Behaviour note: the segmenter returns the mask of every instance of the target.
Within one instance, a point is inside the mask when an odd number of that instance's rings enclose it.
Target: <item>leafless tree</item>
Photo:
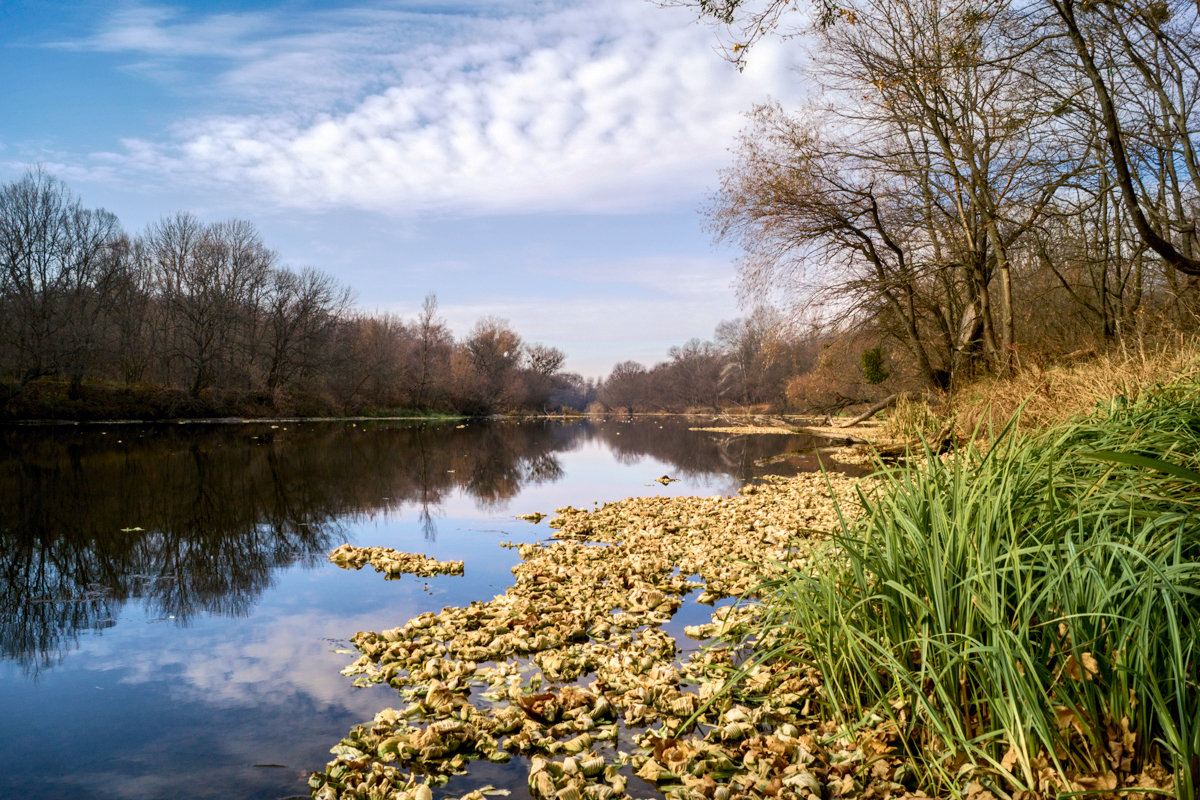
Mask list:
[[[98,325],[119,261],[118,253],[122,235],[116,217],[103,210],[86,210],[65,184],[38,168],[0,189],[0,320],[6,345],[8,366],[23,383],[45,375],[69,374],[74,391],[97,357],[99,334]]]
[[[333,277],[313,267],[305,267],[297,273],[285,268],[272,270],[269,277],[265,303],[267,356],[265,386],[272,393],[298,379],[314,380],[320,370],[336,325],[347,312],[350,304],[350,289],[339,285]]]
[[[1186,275],[1200,276],[1200,254],[1197,250],[1197,214],[1196,193],[1200,185],[1200,161],[1197,157],[1197,138],[1200,134],[1197,115],[1200,85],[1200,5],[1182,0],[1079,3],[1074,0],[1047,0],[1076,56],[1075,65],[1090,85],[1119,191],[1139,238],[1169,266]]]
[[[446,381],[453,342],[453,337],[443,321],[437,315],[438,300],[435,294],[431,293],[425,296],[416,324],[417,360],[415,387],[415,406],[421,410],[429,405],[431,394],[438,393]]]
[[[609,375],[602,383],[598,393],[600,401],[610,409],[624,408],[631,412],[643,410],[643,404],[648,394],[648,374],[645,366],[635,361],[625,361],[615,365]]]
[[[719,234],[735,236],[748,252],[742,273],[757,297],[782,292],[834,312],[831,322],[856,321],[893,331],[928,380],[939,385],[982,354],[991,368],[1008,369],[1021,351],[1018,329],[1036,335],[1036,306],[1052,291],[1098,322],[1103,337],[1113,339],[1156,287],[1176,298],[1179,324],[1186,324],[1195,290],[1190,259],[1196,258],[1197,162],[1197,18],[1200,8],[1186,2],[1087,3],[1053,0],[1042,3],[862,0],[800,4],[733,0],[682,2],[727,26],[734,41],[728,54],[740,64],[755,41],[766,34],[802,35],[815,52],[809,78],[824,90],[820,103],[800,112],[758,111],[714,206],[713,220]],[[1077,253],[1051,237],[1081,210],[1101,225]],[[1151,251],[1170,266],[1161,282],[1145,271]]]
[[[502,407],[513,399],[513,389],[512,380],[524,354],[524,345],[521,338],[509,325],[508,321],[488,315],[478,321],[463,344],[477,375],[484,400],[493,408]]]
[[[191,214],[180,213],[151,225],[144,238],[151,261],[158,295],[164,306],[168,325],[169,357],[182,363],[191,394],[195,397],[223,376],[222,369],[236,365],[244,371],[251,347],[257,342],[256,327],[264,290],[276,258],[250,223],[238,220],[206,226]]]

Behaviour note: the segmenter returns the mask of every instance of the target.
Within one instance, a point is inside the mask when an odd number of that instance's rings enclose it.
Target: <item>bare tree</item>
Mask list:
[[[796,370],[793,349],[786,340],[784,320],[774,308],[761,306],[746,318],[719,322],[715,331],[715,342],[727,360],[721,374],[721,395],[744,405],[764,403],[783,403],[785,382]]]
[[[492,407],[502,406],[512,401],[512,379],[524,353],[524,346],[520,336],[510,328],[507,320],[489,316],[478,321],[465,341],[464,346],[477,373],[484,399]]]
[[[438,300],[435,294],[431,293],[425,296],[416,324],[417,360],[415,398],[416,407],[422,409],[429,405],[431,394],[436,393],[444,383],[448,372],[450,355],[453,345],[453,338],[443,321],[437,315]]]
[[[333,277],[313,267],[307,267],[297,272],[286,269],[274,269],[270,274],[265,304],[267,356],[265,385],[271,393],[299,378],[313,379],[322,365],[321,360],[326,353],[336,325],[347,311],[350,303],[350,289],[339,285]]]
[[[344,320],[337,330],[336,345],[338,357],[331,371],[338,396],[353,408],[371,407],[382,408],[394,407],[403,398],[402,377],[404,371],[401,358],[409,333],[401,319],[390,315],[371,315],[361,312]]]
[[[24,383],[41,376],[68,373],[74,391],[97,357],[99,335],[98,324],[118,261],[117,253],[122,234],[115,216],[103,210],[84,209],[65,184],[37,168],[0,190],[0,299],[4,339],[8,344],[9,367]]]
[[[206,226],[190,214],[180,213],[151,225],[144,239],[154,269],[157,290],[166,311],[170,346],[169,357],[183,363],[189,390],[194,397],[228,374],[235,363],[244,373],[251,349],[257,342],[256,327],[262,295],[275,260],[275,254],[266,248],[252,224],[238,220]]]
[[[153,276],[144,243],[141,239],[130,239],[124,236],[117,249],[117,269],[112,278],[108,312],[105,316],[105,338],[106,360],[116,368],[109,376],[127,384],[144,380],[152,362],[155,348],[154,320],[157,307],[153,297]]]
[[[711,342],[693,338],[681,345],[671,347],[668,352],[669,358],[663,377],[671,395],[680,406],[681,410],[706,407],[716,408],[719,404],[721,375],[724,359],[719,349]]]
[[[933,383],[950,365],[932,359],[921,320],[932,303],[922,296],[924,272],[913,254],[921,242],[911,242],[914,223],[901,205],[904,191],[868,170],[862,160],[839,149],[815,127],[785,113],[777,107],[760,107],[750,128],[741,141],[738,166],[726,172],[708,217],[718,237],[735,239],[747,254],[742,264],[742,281],[753,296],[768,296],[781,288],[797,294],[806,308],[825,307],[828,323],[835,325],[849,317],[890,314],[925,378]]]
[[[610,409],[623,408],[631,412],[641,410],[648,393],[648,373],[643,365],[634,361],[625,361],[615,365],[610,373],[601,385],[598,394],[600,401]]]
[[[1120,194],[1140,239],[1172,268],[1187,275],[1200,275],[1200,255],[1196,254],[1197,239],[1195,198],[1200,182],[1200,162],[1197,158],[1197,102],[1200,97],[1200,65],[1198,61],[1200,6],[1190,2],[1103,2],[1081,5],[1074,0],[1048,0],[1076,55],[1076,65],[1091,85]],[[1130,145],[1139,125],[1157,129],[1159,141],[1148,150],[1149,160]],[[1172,202],[1144,191],[1146,166]],[[1131,121],[1134,133],[1122,121],[1122,113],[1137,108],[1143,93],[1153,101]],[[1105,47],[1116,49],[1132,66],[1109,79],[1106,74],[1118,55]],[[1179,167],[1186,171],[1182,182]],[[1191,202],[1184,206],[1184,193]]]
[[[546,377],[552,376],[560,370],[566,358],[566,354],[560,349],[538,343],[526,347],[525,358],[529,369],[535,374]]]

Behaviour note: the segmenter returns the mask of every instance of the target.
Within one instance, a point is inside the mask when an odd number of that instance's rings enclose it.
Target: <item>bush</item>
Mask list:
[[[888,378],[890,374],[884,367],[884,356],[881,347],[875,347],[865,350],[862,354],[860,361],[864,377],[869,385],[878,385]]]
[[[1067,791],[1073,776],[1136,773],[1158,762],[1173,770],[1177,797],[1195,797],[1200,775],[1200,384],[1194,381],[1130,399],[1118,398],[1094,415],[1033,435],[1015,434],[1013,424],[986,450],[974,446],[945,462],[929,454],[923,467],[891,472],[884,491],[860,499],[866,514],[856,523],[844,523],[831,544],[842,557],[814,560],[827,565],[812,575],[793,573],[778,586],[757,636],[761,658],[785,657],[821,672],[828,712],[844,721],[877,713],[890,719],[932,785],[958,793],[968,777],[1006,789],[1044,791],[1047,771]]]

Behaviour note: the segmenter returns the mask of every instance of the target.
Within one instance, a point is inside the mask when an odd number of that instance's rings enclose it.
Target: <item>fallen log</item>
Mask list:
[[[837,427],[846,428],[862,423],[876,414],[894,404],[899,398],[900,394],[892,394],[886,398],[872,405],[863,413],[847,422],[838,425]]]
[[[922,452],[926,446],[934,455],[939,455],[949,450],[955,441],[953,422],[948,422],[931,437],[927,439],[916,439],[892,445],[875,446],[874,450],[882,460],[893,460],[906,457],[914,452]]]

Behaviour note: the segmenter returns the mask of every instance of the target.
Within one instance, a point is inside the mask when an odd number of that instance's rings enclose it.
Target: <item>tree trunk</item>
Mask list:
[[[899,399],[900,395],[896,394],[891,394],[886,398],[871,406],[863,413],[847,422],[839,425],[838,427],[845,428],[851,427],[865,421],[881,411],[891,406]]]

